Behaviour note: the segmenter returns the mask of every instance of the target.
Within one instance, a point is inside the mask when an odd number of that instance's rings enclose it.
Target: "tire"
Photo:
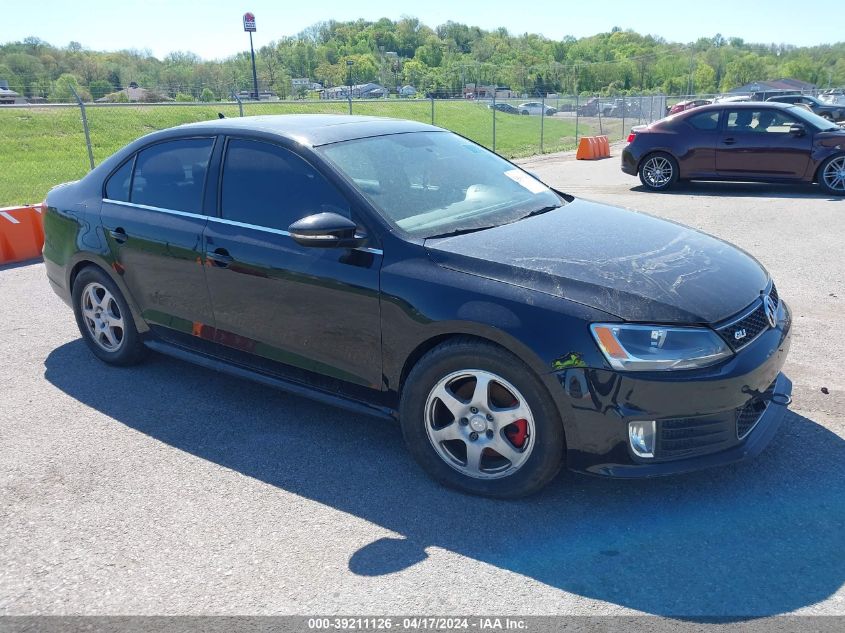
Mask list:
[[[638,170],[640,179],[643,185],[648,189],[652,191],[663,191],[667,190],[677,182],[679,177],[679,170],[677,162],[672,156],[664,152],[656,152],[646,156],[641,162]]]
[[[520,115],[529,115],[529,112],[526,110],[521,110],[520,113]]]
[[[841,196],[845,195],[845,154],[839,154],[826,159],[819,168],[818,175],[818,182],[821,188],[828,194]]]
[[[72,295],[75,318],[81,334],[91,352],[99,359],[109,364],[124,366],[136,364],[143,359],[146,349],[136,328],[131,311],[124,297],[116,285],[105,272],[93,265],[83,269],[73,282]]]
[[[494,344],[459,337],[432,349],[416,364],[404,383],[400,406],[400,423],[405,441],[413,457],[430,476],[442,484],[470,494],[499,498],[524,497],[539,490],[555,477],[563,463],[565,443],[563,427],[557,408],[543,385],[533,372],[514,355]],[[489,381],[490,387],[480,397],[479,381]]]

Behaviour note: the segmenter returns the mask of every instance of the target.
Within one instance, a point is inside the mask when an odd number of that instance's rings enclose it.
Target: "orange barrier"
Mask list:
[[[598,136],[594,137],[581,137],[576,153],[576,159],[581,160],[591,160],[610,157],[610,150],[609,141],[606,136]]]
[[[591,137],[581,137],[579,143],[576,153],[576,160],[590,160],[595,158],[593,150],[593,143],[591,143]]]
[[[42,209],[40,205],[36,206],[32,206],[0,208],[0,265],[27,260],[41,256],[44,240]]]

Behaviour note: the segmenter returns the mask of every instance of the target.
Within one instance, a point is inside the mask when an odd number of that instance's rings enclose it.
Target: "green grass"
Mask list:
[[[89,163],[79,108],[33,108],[0,108],[0,206],[39,202],[53,185],[82,177],[88,170]],[[98,163],[131,141],[147,133],[185,123],[216,118],[219,111],[230,117],[238,116],[238,105],[215,105],[204,106],[184,105],[89,107],[87,113],[94,159]],[[482,104],[458,101],[436,101],[434,115],[434,124],[452,130],[492,149],[493,112]],[[509,158],[540,154],[540,118],[535,116],[522,116],[496,113],[496,152]],[[431,103],[427,101],[367,101],[353,102],[353,114],[377,115],[431,122]],[[244,104],[245,115],[316,113],[348,113],[348,101],[313,103],[282,102]],[[576,141],[574,120],[555,117],[543,120],[543,152],[550,152],[573,148]],[[586,134],[591,131],[582,123],[579,133]]]

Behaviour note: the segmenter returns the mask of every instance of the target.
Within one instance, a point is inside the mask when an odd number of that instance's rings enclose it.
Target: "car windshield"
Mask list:
[[[424,238],[479,230],[513,222],[525,217],[557,208],[565,203],[557,194],[533,177],[495,154],[457,135],[447,132],[432,131],[396,134],[346,141],[323,146],[317,149],[353,182],[391,224],[410,236]]]
[[[840,130],[840,127],[828,120],[802,107],[790,107],[789,110],[790,114],[812,125],[816,128],[822,131]]]

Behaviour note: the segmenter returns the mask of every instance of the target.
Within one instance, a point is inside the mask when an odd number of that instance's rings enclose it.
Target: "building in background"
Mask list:
[[[752,82],[732,89],[728,91],[729,94],[740,95],[750,95],[755,99],[765,100],[769,96],[788,93],[815,94],[818,90],[817,86],[811,83],[800,80],[787,78]]]

